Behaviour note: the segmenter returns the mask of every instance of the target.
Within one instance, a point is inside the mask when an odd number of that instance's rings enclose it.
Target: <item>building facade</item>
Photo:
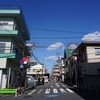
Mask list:
[[[60,80],[60,68],[59,64],[55,64],[53,67],[52,72],[52,78],[58,80]]]
[[[75,55],[72,54],[72,55],[69,60],[70,62],[71,67],[70,65],[71,71],[70,69],[71,73],[70,71],[71,76],[70,78],[72,85],[76,85],[77,89],[88,90],[98,90],[100,87],[100,43],[98,42],[82,42],[74,51],[73,53],[77,54]]]
[[[27,76],[34,76],[32,77],[37,78],[38,76],[42,76],[46,74],[47,73],[48,73],[46,69],[45,65],[37,64],[35,65],[31,65],[30,68],[27,69]],[[32,62],[31,61],[31,63],[32,63]]]
[[[1,61],[0,68],[0,88],[6,88],[10,86],[12,84],[16,84],[18,81],[19,72],[21,75],[21,79],[22,77],[21,82],[25,77],[22,75],[26,73],[26,71],[27,65],[22,65],[21,66],[20,61],[23,57],[31,55],[30,54],[29,50],[26,46],[26,41],[29,40],[30,40],[30,36],[25,22],[23,14],[21,8],[16,9],[16,7],[12,9],[8,7],[6,8],[8,9],[0,9],[0,63]]]

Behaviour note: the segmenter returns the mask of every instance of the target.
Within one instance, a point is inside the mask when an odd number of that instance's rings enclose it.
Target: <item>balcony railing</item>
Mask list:
[[[15,24],[11,25],[7,25],[9,24],[7,23],[0,22],[0,30],[8,30],[6,31],[14,30],[18,30],[17,26]]]
[[[15,50],[10,47],[5,46],[7,47],[0,46],[0,54],[7,53],[15,53]],[[1,44],[0,43],[0,45],[1,45]]]
[[[12,57],[9,56],[11,55],[12,56],[13,53],[15,55],[13,57],[20,60],[22,57],[22,52],[16,48],[13,48],[9,46],[8,47],[6,46],[4,47],[0,47],[0,58],[9,58],[9,57],[12,58]],[[5,57],[5,55],[6,55],[6,56]]]

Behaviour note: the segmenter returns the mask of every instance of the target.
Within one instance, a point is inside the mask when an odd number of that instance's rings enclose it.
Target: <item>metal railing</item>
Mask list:
[[[3,24],[2,26],[0,22],[0,24],[0,30],[5,30],[9,31],[12,30],[18,30],[18,29],[17,25],[13,24],[14,25],[5,25]]]

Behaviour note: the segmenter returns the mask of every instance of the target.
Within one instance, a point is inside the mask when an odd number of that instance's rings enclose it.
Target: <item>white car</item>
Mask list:
[[[37,81],[35,80],[30,79],[32,78],[28,78],[28,86],[29,88],[33,88],[37,86]]]

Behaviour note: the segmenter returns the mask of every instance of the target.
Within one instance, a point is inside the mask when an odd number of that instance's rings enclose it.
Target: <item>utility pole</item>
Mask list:
[[[62,83],[62,68],[61,59],[59,54],[61,53],[57,52],[58,58],[57,63],[58,61],[60,73],[60,79]]]
[[[58,59],[57,62],[60,63],[60,54],[61,53],[57,52]]]

